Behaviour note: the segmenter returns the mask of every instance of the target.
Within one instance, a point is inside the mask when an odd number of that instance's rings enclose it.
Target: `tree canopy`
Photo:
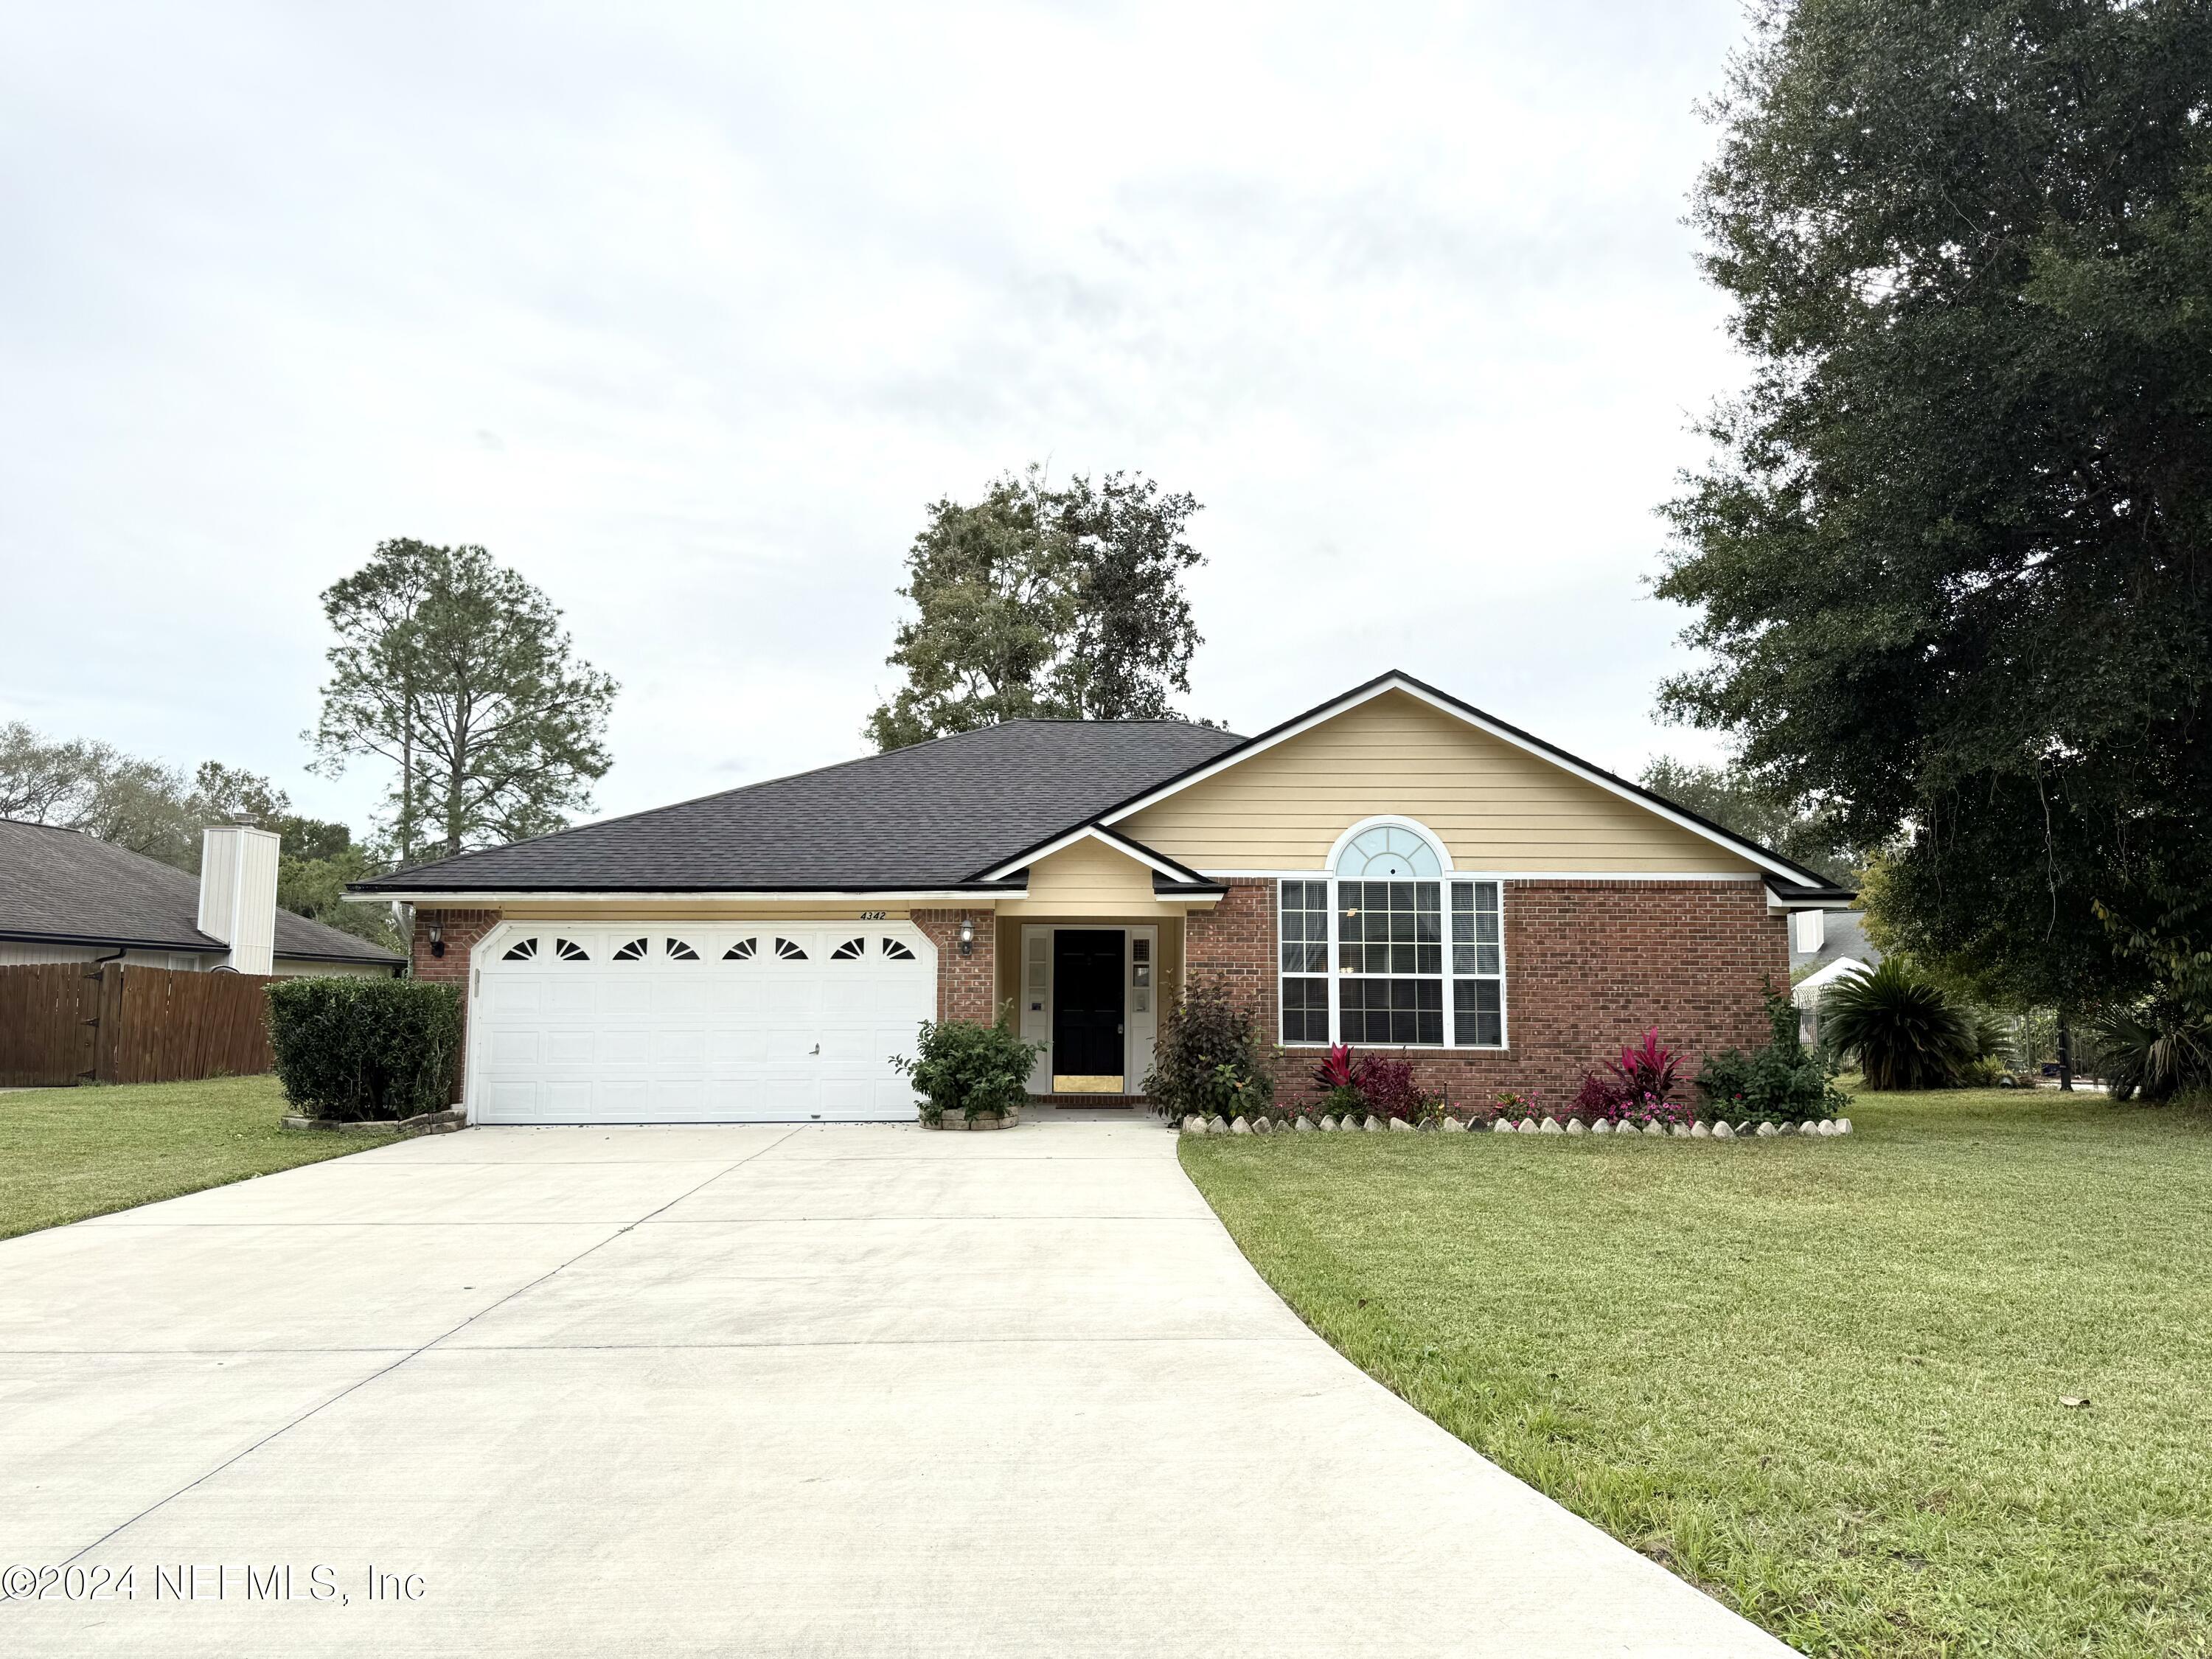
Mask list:
[[[871,714],[865,733],[883,750],[1020,717],[1133,719],[1174,717],[1173,694],[1188,691],[1188,666],[1200,642],[1182,578],[1204,557],[1188,544],[1185,526],[1201,507],[1189,494],[1166,493],[1142,475],[1078,476],[1055,489],[1035,465],[1021,476],[1004,475],[974,504],[937,501],[907,556],[908,582],[898,591],[915,611],[898,628],[889,664],[904,672],[905,684]]]
[[[339,641],[330,648],[320,723],[310,737],[324,771],[342,772],[356,757],[378,757],[393,768],[384,823],[392,853],[401,865],[556,830],[590,805],[590,787],[611,765],[603,734],[617,684],[575,655],[556,608],[535,587],[474,544],[447,548],[401,538],[380,544],[367,566],[324,592],[324,611]]]
[[[2133,995],[2212,940],[2212,9],[2197,0],[2078,0],[1999,6],[1965,0],[1776,0],[1762,15],[1715,110],[1723,141],[1695,198],[1707,274],[1734,302],[1733,331],[1753,364],[1749,389],[1709,419],[1715,458],[1668,509],[1677,537],[1657,592],[1697,611],[1687,635],[1708,665],[1668,684],[1663,702],[1680,717],[1736,733],[1745,764],[1791,796],[1827,801],[1851,844],[1890,844],[1881,885],[1898,937],[2014,1000],[2068,1003]]]
[[[1800,801],[1738,764],[1699,765],[1661,755],[1646,766],[1638,781],[1644,787],[1845,885],[1855,881],[1856,851],[1842,838],[1834,812],[1824,805]]]

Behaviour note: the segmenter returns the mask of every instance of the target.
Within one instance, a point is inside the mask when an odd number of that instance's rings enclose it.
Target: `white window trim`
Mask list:
[[[1438,976],[1418,975],[1352,975],[1349,977],[1439,978],[1443,989],[1443,1012],[1448,1039],[1441,1044],[1361,1042],[1362,1047],[1417,1049],[1428,1053],[1498,1054],[1511,1048],[1510,969],[1506,947],[1507,890],[1512,878],[1504,874],[1453,870],[1436,878],[1439,884],[1444,971]],[[1274,883],[1272,933],[1277,983],[1274,1042],[1282,1048],[1321,1051],[1345,1040],[1340,992],[1340,939],[1338,921],[1341,907],[1339,879],[1332,873],[1310,872],[1279,877]],[[1475,981],[1492,977],[1486,975],[1457,975],[1452,972],[1451,887],[1453,883],[1495,883],[1498,890],[1499,1016],[1501,1042],[1495,1046],[1458,1043],[1454,986],[1460,980]],[[1282,886],[1291,881],[1324,884],[1328,895],[1328,934],[1325,954],[1328,1036],[1326,1041],[1287,1042],[1281,1036],[1285,980],[1316,978],[1316,975],[1288,973],[1283,967]],[[1413,829],[1419,826],[1403,820],[1381,820]]]
[[[1380,815],[1359,821],[1345,830],[1332,846],[1323,866],[1332,880],[1345,851],[1361,836],[1377,828],[1405,830],[1426,842],[1437,858],[1443,878],[1455,874],[1449,853],[1441,839],[1417,820],[1398,815]]]

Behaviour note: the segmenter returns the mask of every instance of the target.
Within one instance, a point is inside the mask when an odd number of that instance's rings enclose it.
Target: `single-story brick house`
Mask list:
[[[1764,1041],[1763,990],[1789,987],[1788,913],[1850,902],[1815,873],[1402,673],[1389,673],[1251,738],[1183,721],[1017,721],[408,870],[358,885],[357,897],[414,905],[413,973],[465,986],[469,1028],[464,1101],[472,1121],[492,1123],[908,1118],[915,1103],[891,1064],[924,1018],[1012,1018],[1046,1049],[1030,1083],[1034,1094],[1133,1098],[1146,1075],[1161,1011],[1200,977],[1224,978],[1285,1047],[1291,1091],[1332,1040],[1406,1054],[1429,1085],[1470,1101],[1510,1088],[1552,1099],[1649,1026],[1693,1053]]]

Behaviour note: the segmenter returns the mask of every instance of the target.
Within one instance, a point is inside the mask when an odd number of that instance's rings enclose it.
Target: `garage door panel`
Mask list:
[[[603,1014],[623,1015],[628,1014],[646,1015],[652,1012],[652,984],[644,978],[622,975],[619,963],[599,981],[598,1012]]]
[[[654,1014],[690,1017],[706,1012],[712,1005],[712,986],[702,977],[688,975],[655,980],[652,987],[652,1005]]]
[[[543,1006],[550,1015],[559,1017],[589,1016],[597,1011],[597,986],[590,980],[574,980],[563,977],[549,977],[540,981],[544,988]]]
[[[471,1089],[486,1122],[595,1122],[912,1119],[915,1099],[890,1060],[913,1048],[916,1025],[934,1014],[934,957],[917,930],[892,922],[868,928],[860,954],[836,959],[835,951],[856,936],[851,924],[785,924],[758,930],[698,928],[650,934],[643,957],[616,961],[615,951],[641,936],[635,924],[608,931],[571,927],[561,932],[586,954],[562,957],[544,929],[534,957],[507,964],[499,954],[518,936],[493,936],[474,960],[483,976],[471,1018],[483,1026],[476,1052],[481,1082]],[[883,939],[897,935],[916,956],[910,963],[884,953]],[[750,957],[726,961],[725,952],[744,938],[757,941]],[[679,938],[698,955],[691,961],[669,951],[667,938]],[[805,954],[778,953],[779,938]]]
[[[483,993],[487,1011],[501,1015],[531,1016],[540,1012],[546,988],[545,981],[533,976],[517,974],[495,977]]]
[[[663,1070],[679,1067],[695,1073],[703,1068],[706,1051],[706,1033],[703,1029],[693,1028],[683,1030],[660,1030],[652,1034],[653,1064]]]
[[[589,1025],[571,1025],[556,1027],[544,1032],[543,1038],[543,1058],[547,1066],[563,1069],[592,1064],[597,1057],[599,1033]]]

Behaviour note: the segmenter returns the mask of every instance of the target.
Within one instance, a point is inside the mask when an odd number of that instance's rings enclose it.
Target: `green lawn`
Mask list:
[[[390,1143],[391,1136],[288,1133],[278,1126],[285,1103],[274,1077],[258,1076],[173,1084],[49,1089],[0,1093],[0,1238]]]
[[[1182,1139],[1182,1163],[1256,1267],[1310,1324],[1354,1361],[1473,1447],[1808,1652],[1836,1655],[2212,1655],[2212,1126],[2202,1118],[2053,1095],[1996,1092],[1859,1097],[1850,1139],[1723,1144],[1472,1135],[1462,1138],[1316,1135]]]

